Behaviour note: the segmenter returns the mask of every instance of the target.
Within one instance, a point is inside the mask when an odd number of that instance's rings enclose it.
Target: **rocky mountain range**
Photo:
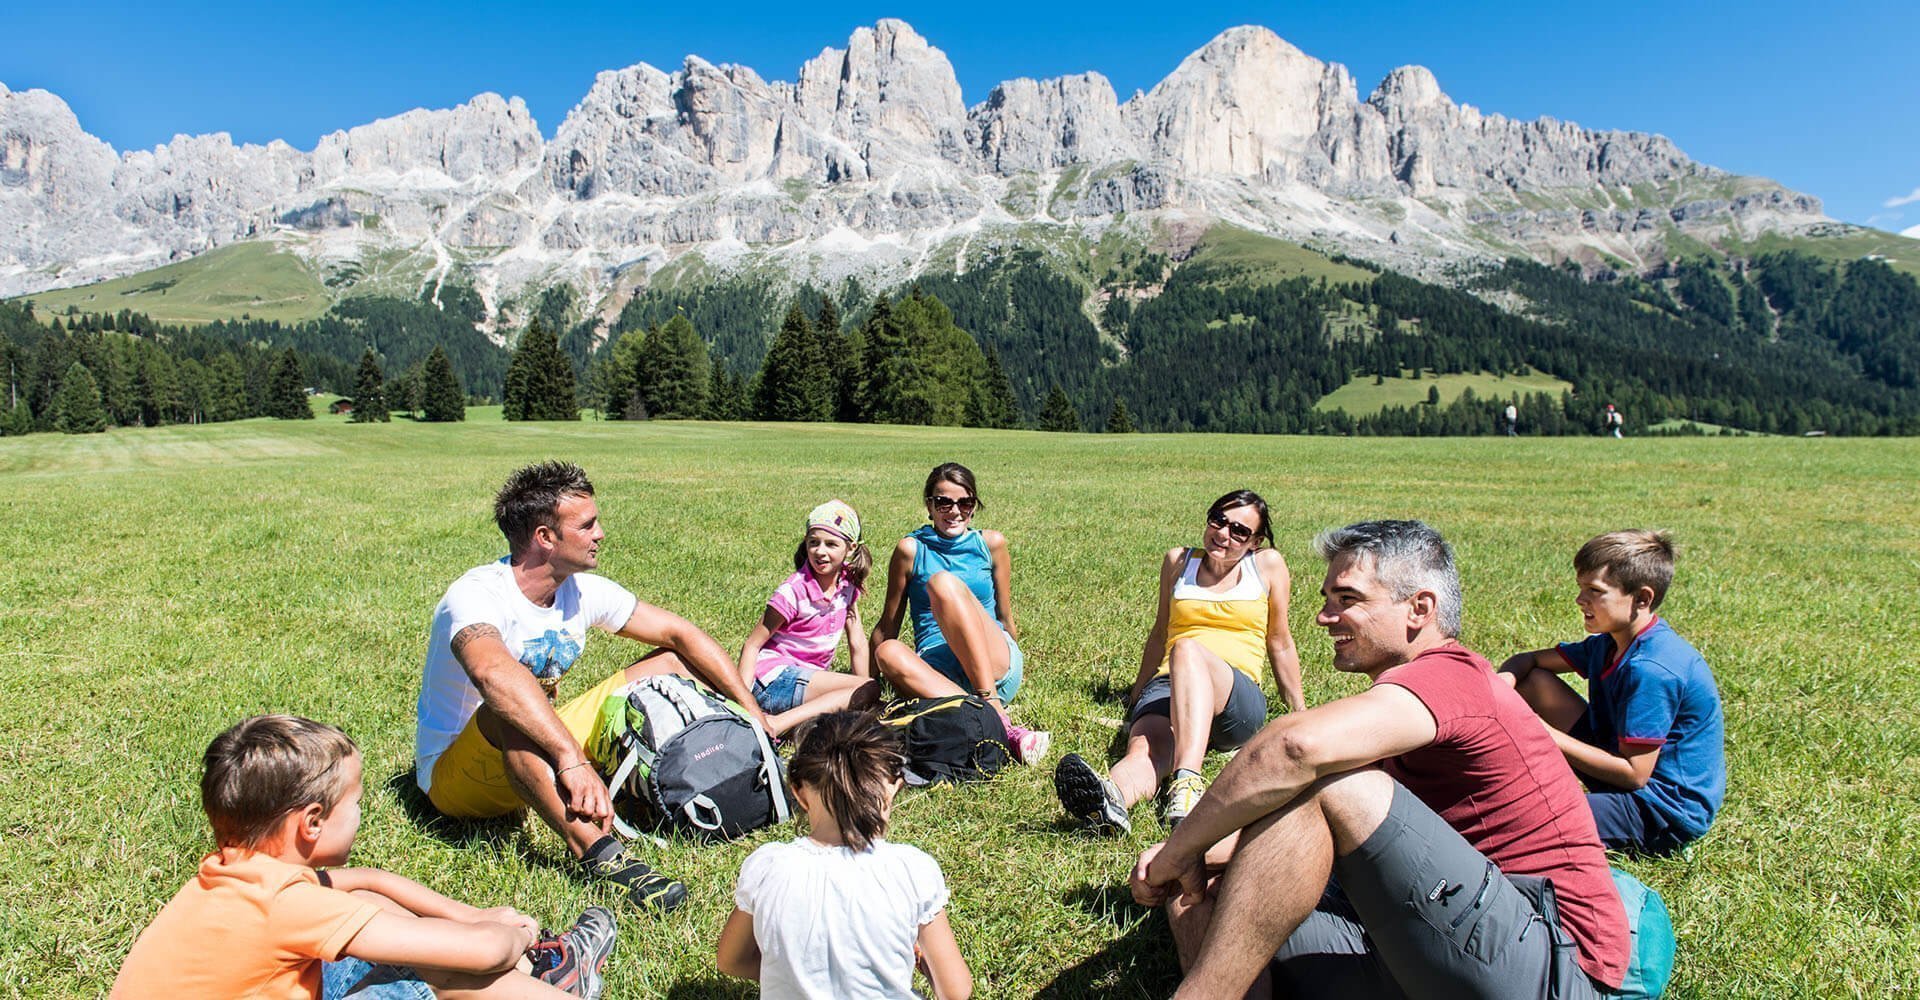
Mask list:
[[[127,274],[242,240],[278,239],[322,268],[397,249],[416,260],[421,282],[464,271],[492,304],[532,287],[566,279],[596,302],[643,285],[664,266],[691,254],[716,271],[766,266],[816,281],[899,278],[928,267],[965,267],[972,254],[1060,231],[1096,237],[1116,227],[1143,244],[1174,248],[1219,221],[1423,275],[1514,253],[1638,268],[1660,260],[1673,233],[1799,231],[1826,223],[1818,199],[1693,162],[1663,136],[1589,129],[1550,119],[1516,121],[1451,101],[1424,67],[1396,68],[1363,100],[1346,67],[1311,58],[1263,27],[1231,28],[1192,54],[1158,85],[1121,100],[1101,74],[1006,81],[969,109],[946,56],[903,22],[886,19],[804,63],[793,82],[767,82],[751,69],[690,56],[672,73],[643,64],[602,73],[548,141],[521,101],[485,93],[454,109],[414,111],[323,137],[309,153],[282,142],[236,145],[226,133],[180,137],[150,150],[118,152],[88,133],[57,95],[0,88],[0,295],[15,295]]]

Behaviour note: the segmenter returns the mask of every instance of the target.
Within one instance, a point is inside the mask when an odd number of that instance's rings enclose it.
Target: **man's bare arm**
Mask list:
[[[472,680],[487,708],[505,723],[519,731],[541,749],[556,771],[586,760],[585,755],[557,715],[549,698],[531,672],[510,653],[498,629],[491,624],[480,623],[468,626],[453,636],[449,648]]]

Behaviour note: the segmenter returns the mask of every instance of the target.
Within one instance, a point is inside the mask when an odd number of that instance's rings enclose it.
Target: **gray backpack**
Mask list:
[[[764,731],[738,706],[709,692],[685,677],[665,675],[645,678],[622,687],[605,701],[597,718],[590,754],[603,768],[612,767],[607,786],[617,801],[623,792],[637,799],[657,825],[705,839],[730,839],[790,817],[791,809],[780,761]],[[631,838],[640,834],[616,814],[614,822],[621,833]]]

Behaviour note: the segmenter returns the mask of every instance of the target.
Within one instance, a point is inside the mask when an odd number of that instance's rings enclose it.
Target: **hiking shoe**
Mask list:
[[[1007,739],[1014,751],[1014,755],[1021,764],[1034,765],[1044,759],[1050,747],[1051,741],[1050,733],[1012,725],[1007,725],[1006,730]]]
[[[615,916],[604,907],[595,906],[584,911],[571,929],[559,935],[545,936],[533,946],[534,977],[570,994],[592,1000],[600,995],[603,985],[601,973],[617,942]]]
[[[613,882],[626,888],[629,901],[641,907],[667,912],[677,907],[686,898],[686,888],[681,882],[669,878],[628,854],[618,840],[608,835],[595,844],[580,862],[588,876]]]
[[[1207,782],[1201,775],[1190,772],[1176,774],[1169,785],[1167,795],[1166,820],[1170,830],[1188,816],[1207,790]]]
[[[1082,823],[1082,828],[1091,832],[1107,834],[1128,834],[1131,829],[1128,811],[1117,788],[1110,780],[1103,777],[1078,754],[1069,752],[1062,757],[1054,772],[1056,793],[1064,809]]]

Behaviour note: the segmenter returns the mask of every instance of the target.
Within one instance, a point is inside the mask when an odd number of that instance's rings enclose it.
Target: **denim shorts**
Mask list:
[[[755,700],[763,712],[771,714],[785,713],[805,702],[806,689],[815,670],[809,668],[788,664],[780,668],[770,682],[755,681],[752,691]]]
[[[1210,750],[1221,751],[1233,750],[1244,744],[1266,724],[1268,704],[1265,694],[1260,685],[1238,670],[1229,669],[1233,678],[1232,687],[1223,710],[1213,717],[1209,742]],[[1143,690],[1131,713],[1128,725],[1148,715],[1170,716],[1171,675],[1162,675],[1151,680]]]
[[[969,694],[977,694],[950,646],[943,639],[915,651],[921,659]],[[1001,632],[1009,653],[1008,671],[995,683],[996,692],[1002,704],[1010,704],[1022,685],[1024,656],[1014,639],[1002,627]]]
[[[322,963],[322,997],[326,1000],[432,1000],[436,995],[427,984],[419,980],[414,969],[402,966],[372,964],[358,958],[344,956],[338,961]]]

